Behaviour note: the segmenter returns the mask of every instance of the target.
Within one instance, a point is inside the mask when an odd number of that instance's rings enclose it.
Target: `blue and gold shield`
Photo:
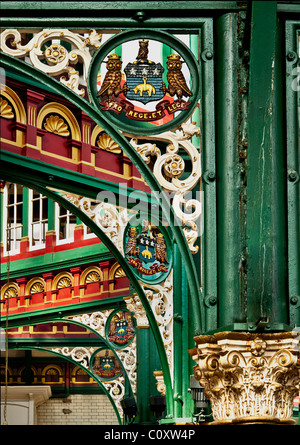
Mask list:
[[[155,260],[155,250],[156,244],[155,239],[151,237],[148,235],[138,235],[137,240],[138,253],[138,258],[144,262],[145,263],[153,263]]]
[[[107,356],[105,357],[101,357],[101,370],[104,371],[112,371],[114,367],[114,358],[112,357]]]
[[[129,89],[126,96],[128,100],[135,100],[147,104],[148,102],[161,100],[164,96],[162,88],[163,86],[163,75],[164,69],[160,63],[155,63],[148,60],[143,62],[138,61],[133,63],[128,63],[124,70],[126,77],[127,86]]]
[[[127,325],[128,325],[127,321],[123,319],[123,320],[116,321],[116,335],[119,337],[124,337],[127,333]]]

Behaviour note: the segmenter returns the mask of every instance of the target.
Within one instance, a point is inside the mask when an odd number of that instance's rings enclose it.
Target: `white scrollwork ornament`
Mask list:
[[[188,124],[181,124],[182,133],[177,133],[169,131],[157,135],[145,136],[136,136],[124,133],[126,137],[131,137],[130,143],[139,154],[146,164],[151,165],[152,170],[155,177],[165,192],[173,194],[172,205],[177,217],[185,227],[184,232],[190,249],[193,254],[198,251],[198,246],[193,245],[199,235],[199,228],[197,224],[202,213],[202,204],[200,199],[191,198],[189,195],[199,181],[201,176],[201,165],[200,154],[198,150],[190,140],[195,135],[199,135],[199,127],[192,123]],[[181,148],[188,156],[192,166],[191,171],[187,177],[183,179],[180,178],[186,169],[185,161],[179,152]],[[144,139],[149,139],[152,141],[160,141],[168,144],[163,155],[160,149],[154,142],[138,143]]]
[[[111,240],[122,254],[123,252],[123,240],[124,232],[128,219],[128,213],[127,209],[117,209],[117,207],[112,204],[103,202],[93,202],[88,198],[71,195],[64,195],[63,197],[76,206],[92,219]]]
[[[86,368],[88,368],[90,361],[91,356],[94,351],[94,348],[77,347],[71,348],[67,347],[63,347],[61,348],[52,348],[52,351],[72,358],[75,361],[79,363]]]
[[[79,89],[79,84],[85,85],[89,66],[92,59],[92,51],[98,49],[101,43],[102,35],[97,33],[95,30],[90,30],[88,36],[84,36],[74,33],[67,29],[44,29],[34,35],[27,44],[22,44],[24,33],[16,29],[5,29],[0,36],[0,47],[3,52],[17,58],[21,58],[43,72],[52,76],[57,76],[67,72],[67,76],[61,76],[60,81],[71,89],[80,96],[84,96],[85,92],[83,88]],[[73,67],[79,62],[83,63],[83,76],[81,77],[78,71]],[[67,50],[62,44],[56,41],[71,43],[71,50]],[[50,43],[46,48],[44,46]]]
[[[124,377],[121,376],[119,377],[113,381],[109,382],[103,382],[103,384],[109,393],[113,400],[118,410],[118,411],[121,418],[122,420],[124,413],[120,402],[124,397],[125,394]]]

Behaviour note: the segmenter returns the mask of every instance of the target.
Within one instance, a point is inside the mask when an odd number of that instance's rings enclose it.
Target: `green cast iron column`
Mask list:
[[[280,114],[280,74],[278,65],[280,61],[276,55],[277,21],[277,2],[261,1],[253,1],[252,6],[252,14],[250,52],[249,93],[248,126],[247,219],[248,267],[247,276],[247,308],[248,322],[256,324],[262,318],[271,323],[287,323],[286,286],[286,251],[285,240],[286,234],[285,223],[283,149],[281,129],[282,116]]]
[[[239,216],[239,191],[240,179],[238,167],[238,121],[237,117],[238,103],[238,80],[237,76],[238,54],[237,29],[237,13],[227,13],[216,20],[216,40],[215,45],[216,51],[215,66],[216,74],[216,100],[217,106],[216,123],[217,145],[217,206],[218,272],[218,327],[222,328],[231,324],[244,321],[244,305],[240,297],[240,289],[239,266],[241,254]]]
[[[136,423],[141,424],[153,423],[155,419],[150,409],[150,395],[159,395],[156,388],[156,381],[153,372],[160,369],[161,366],[157,354],[157,350],[151,330],[148,328],[141,327],[136,329],[137,357],[137,408],[138,410]]]
[[[285,24],[286,28],[286,89],[287,143],[287,200],[288,198],[287,209],[288,241],[288,283],[290,303],[290,325],[296,327],[300,327],[300,226],[300,183],[299,176],[300,170],[299,127],[299,113],[298,109],[299,93],[299,60],[297,55],[298,51],[298,36],[299,22],[290,21]]]

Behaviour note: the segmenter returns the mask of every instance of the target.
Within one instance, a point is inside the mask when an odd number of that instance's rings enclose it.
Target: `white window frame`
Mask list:
[[[3,226],[2,224],[3,230],[3,255],[6,256],[9,254],[12,255],[20,253],[20,243],[17,248],[17,229],[21,229],[20,241],[22,237],[23,223],[23,219],[21,224],[17,222],[17,206],[22,206],[22,219],[23,217],[23,200],[17,203],[17,190],[18,184],[9,183],[5,185],[3,193]],[[14,221],[12,226],[8,227],[8,208],[13,206],[14,210]],[[14,199],[12,204],[8,204],[8,186],[12,185],[14,189]],[[10,231],[13,236],[11,240],[11,249],[7,251],[8,237],[8,231]]]
[[[47,218],[43,218],[43,200],[48,200],[48,198],[40,193],[38,197],[33,198],[33,190],[29,188],[28,205],[28,226],[29,246],[30,250],[36,250],[40,249],[45,248],[46,234],[48,227],[48,211],[47,214]],[[39,201],[39,221],[33,221],[33,201]],[[38,230],[39,238],[37,244],[33,244],[33,232],[34,226],[39,226],[39,232]],[[45,232],[45,239],[43,242],[43,225],[46,225]]]
[[[74,230],[72,232],[71,228],[70,217],[74,215],[67,209],[55,202],[55,225],[56,239],[56,243],[57,245],[64,244],[72,242],[74,242]],[[60,239],[60,219],[63,219],[61,218],[66,218],[66,237],[62,239]],[[60,206],[64,209],[66,213],[64,215],[60,215]],[[74,224],[74,229],[75,229],[76,224]]]
[[[98,236],[93,232],[89,233],[87,232],[88,228],[88,226],[86,226],[83,222],[83,239],[97,238],[96,237]]]

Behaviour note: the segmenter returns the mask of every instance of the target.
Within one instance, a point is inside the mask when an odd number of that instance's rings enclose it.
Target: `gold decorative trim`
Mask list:
[[[117,143],[106,133],[102,133],[97,140],[97,144],[100,149],[111,152],[111,153],[120,154],[122,151]]]
[[[56,290],[73,286],[73,277],[71,273],[67,272],[62,272],[60,273],[54,277],[52,284],[52,290]]]
[[[59,381],[54,383],[60,384],[63,383],[63,374],[62,370],[59,366],[51,364],[52,365],[47,365],[42,371],[42,383],[47,383],[46,380],[46,376],[49,375],[58,375],[59,379]]]
[[[100,280],[100,275],[99,273],[95,271],[91,271],[91,273],[90,271],[86,277],[85,281],[87,284],[97,282],[101,281]]]
[[[9,104],[7,100],[4,100],[1,96],[0,99],[0,117],[7,119],[12,119],[14,118],[14,114],[12,108]]]
[[[205,389],[205,393],[211,402],[214,420],[214,424],[239,424],[260,423],[289,424],[295,423],[292,418],[293,412],[293,401],[299,390],[300,377],[299,373],[300,369],[299,362],[300,341],[297,332],[290,332],[263,334],[244,332],[222,332],[210,335],[195,337],[196,348],[189,352],[197,364],[194,368],[195,377]]]
[[[44,127],[48,132],[64,137],[68,137],[70,134],[70,130],[69,132],[68,126],[65,122],[60,116],[56,115],[50,115],[50,117],[46,118],[46,122],[44,123]]]
[[[62,277],[62,279],[61,277],[57,283],[57,289],[67,288],[72,286],[72,283],[70,278],[68,277]]]
[[[118,269],[121,268],[120,264],[117,262],[115,262],[111,267],[109,271],[109,280],[113,280],[115,277],[115,275]]]
[[[9,87],[6,85],[2,84],[0,85],[1,91],[1,95],[7,99],[12,106],[15,114],[16,120],[17,122],[21,123],[26,124],[27,120],[26,116],[26,112],[23,104],[21,100],[17,94]]]
[[[1,290],[1,299],[12,298],[17,297],[19,294],[19,287],[16,283],[12,282],[9,282],[4,285]]]
[[[32,295],[37,293],[44,292],[45,289],[42,283],[38,282],[37,282],[31,286],[30,290],[30,294]]]
[[[70,110],[65,106],[59,103],[55,102],[51,102],[43,106],[39,112],[37,118],[37,128],[41,128],[45,118],[51,114],[55,115],[57,114],[61,116],[66,122],[70,130],[71,136],[74,140],[81,141],[81,133],[79,125],[76,118]]]
[[[121,266],[117,269],[117,270],[115,274],[115,278],[119,278],[126,277],[126,274]]]
[[[103,274],[100,268],[96,266],[90,266],[83,271],[80,277],[80,284],[84,284],[94,282],[96,282],[95,278],[98,276],[100,278],[96,281],[103,281]],[[90,280],[94,280],[95,281],[90,281]]]
[[[25,290],[25,295],[30,295],[41,292],[44,292],[46,288],[46,284],[42,277],[34,277],[27,282]]]

